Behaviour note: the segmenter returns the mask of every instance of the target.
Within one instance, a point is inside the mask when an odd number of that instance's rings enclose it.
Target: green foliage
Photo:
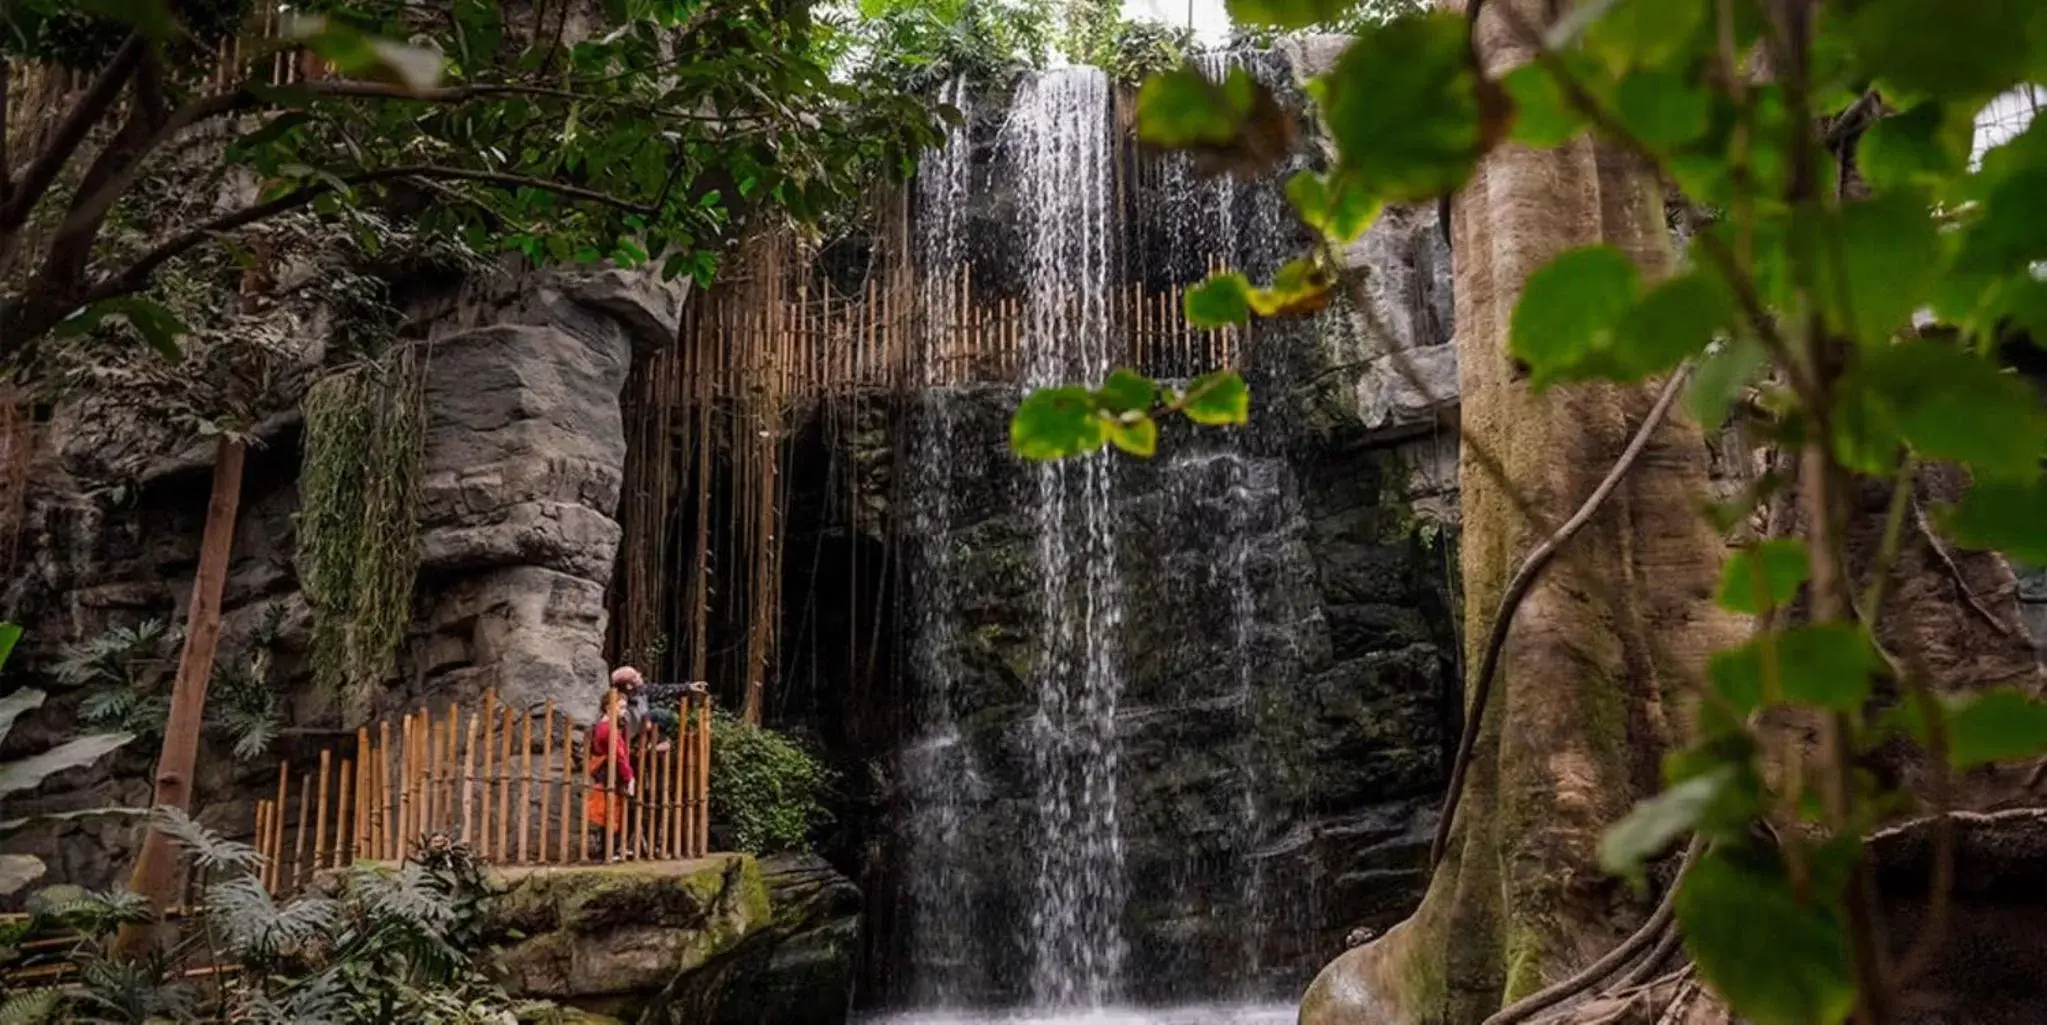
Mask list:
[[[1195,423],[1212,426],[1239,425],[1248,421],[1250,390],[1235,370],[1215,371],[1198,377],[1182,388],[1163,382],[1155,382],[1123,367],[1110,374],[1099,388],[1067,387],[1039,389],[1024,399],[1011,421],[1010,444],[1015,453],[1034,460],[1053,460],[1089,453],[1111,443],[1133,455],[1148,457],[1156,453],[1157,415],[1179,412]]]
[[[709,783],[712,808],[731,826],[733,847],[746,853],[767,854],[806,849],[813,831],[831,820],[822,800],[835,780],[832,773],[811,750],[785,735],[721,712],[713,715],[713,753]]]
[[[1294,208],[1329,248],[1353,238],[1384,203],[1431,200],[1466,186],[1479,159],[1500,141],[1554,148],[1592,133],[1678,187],[1689,207],[1716,211],[1715,222],[1693,233],[1678,275],[1646,283],[1630,256],[1603,245],[1567,250],[1528,276],[1510,326],[1509,350],[1535,389],[1594,382],[1637,384],[1685,366],[1696,370],[1687,405],[1712,426],[1751,385],[1771,417],[1754,425],[1765,441],[1840,479],[1824,515],[1845,521],[1858,476],[1910,494],[1913,471],[1930,461],[1960,467],[1973,482],[1960,504],[1933,517],[1961,543],[2047,561],[2047,404],[2000,361],[2019,331],[2047,328],[2047,119],[1969,164],[1970,116],[1995,94],[2047,73],[2047,6],[2009,0],[1958,8],[1932,0],[1872,0],[1831,7],[1791,34],[1782,21],[1817,9],[1685,0],[1608,0],[1571,6],[1556,25],[1516,26],[1534,59],[1510,71],[1479,66],[1460,17],[1422,12],[1366,28],[1311,91],[1336,150],[1327,171],[1288,183]],[[1743,1019],[1763,1025],[1838,1025],[1884,980],[1881,935],[1856,935],[1853,879],[1867,830],[1913,799],[1859,767],[1858,757],[1897,740],[1916,742],[1934,774],[2047,755],[2047,703],[2013,689],[1936,697],[1930,680],[1876,648],[1882,584],[1867,601],[1849,582],[1891,573],[1910,501],[1892,501],[1877,565],[1849,572],[1838,534],[1772,539],[1734,553],[1716,595],[1727,609],[1762,618],[1753,640],[1711,656],[1694,740],[1667,760],[1665,790],[1614,827],[1601,850],[1608,869],[1641,878],[1647,861],[1692,832],[1703,850],[1678,884],[1676,912],[1699,972]],[[1183,70],[1147,82],[1139,132],[1163,145],[1240,148],[1274,116]],[[1278,301],[1238,275],[1219,275],[1188,293],[1187,315],[1199,324],[1241,323]],[[1028,411],[1049,421],[1047,448],[1080,448],[1095,395],[1074,389]],[[1327,0],[1238,0],[1236,14],[1277,30],[1330,18]],[[1824,721],[1820,745],[1787,756],[1757,724],[1792,708]],[[1767,75],[1747,62],[1769,50]],[[1914,325],[1929,310],[1940,327]]]
[[[183,632],[161,619],[144,619],[132,627],[116,626],[66,648],[52,668],[58,683],[81,689],[79,716],[91,728],[128,732],[145,739],[161,738],[168,711],[168,685],[183,638]]]
[[[306,49],[332,61],[341,76],[280,87],[266,84],[272,53],[249,46],[245,105],[198,110],[190,126],[163,133],[143,159],[143,173],[160,170],[181,142],[218,136],[210,120],[253,109],[235,144],[212,159],[264,182],[260,203],[233,215],[257,222],[297,209],[337,223],[360,211],[404,214],[411,228],[481,253],[515,252],[539,263],[615,261],[709,282],[725,244],[761,218],[812,223],[838,207],[854,205],[879,178],[908,174],[918,152],[938,139],[936,114],[881,62],[833,68],[832,29],[811,19],[807,6],[748,0],[706,5],[690,0],[654,0],[608,6],[608,23],[587,35],[561,34],[570,20],[509,20],[504,5],[463,1],[430,19],[402,0],[333,0],[299,8],[284,49]],[[158,306],[120,301],[143,290],[165,265],[211,240],[216,208],[183,223],[155,221],[157,238],[177,240],[170,252],[145,258],[31,266],[0,295],[0,357],[10,357],[74,314],[120,319],[157,345],[180,333]],[[204,40],[203,5],[151,0],[77,7],[48,0],[7,0],[6,53],[39,56],[50,18],[80,16],[118,39],[130,26],[169,25],[154,47],[172,82],[198,81],[213,55],[211,46],[178,47],[168,40]],[[0,206],[0,232],[13,236],[17,217],[48,212],[65,221],[61,251],[97,249],[102,223],[61,217],[66,198],[37,184]],[[133,176],[122,176],[77,201],[108,210],[108,221],[128,217]],[[132,63],[109,64],[126,97],[135,90]],[[90,109],[110,136],[122,107]]]
[[[342,699],[345,708],[362,708],[395,670],[396,650],[411,619],[413,586],[417,568],[418,502],[423,470],[425,366],[417,349],[399,346],[321,379],[309,390],[303,402],[306,423],[296,553],[300,578],[314,613],[312,649],[316,686]]]
[[[1042,66],[1050,55],[1056,33],[1056,12],[1051,0],[864,0],[854,21],[839,28],[847,43],[841,66],[895,81],[913,93],[928,94],[955,77],[963,77],[976,82],[990,82],[1015,69]]]
[[[110,942],[120,926],[154,921],[146,900],[127,892],[91,893],[69,888],[46,889],[30,902],[29,931],[67,929],[84,937],[70,956],[79,973],[54,1006],[36,997],[41,1013],[89,1020],[294,1023],[317,1021],[346,1025],[412,1021],[449,1025],[503,1025],[528,1008],[508,997],[478,959],[491,892],[479,861],[468,848],[441,834],[420,839],[408,861],[395,870],[357,865],[335,896],[311,893],[279,903],[257,879],[262,859],[250,846],[219,837],[176,809],[158,809],[156,822],[206,878],[204,916],[181,927],[179,942],[144,960],[117,959]],[[182,977],[192,965],[236,965],[215,983],[197,987]]]
[[[106,733],[75,737],[55,747],[24,758],[0,762],[0,840],[33,825],[83,817],[77,814],[41,815],[6,819],[6,797],[36,788],[50,776],[91,765],[134,739],[132,734]],[[43,874],[44,867],[41,860],[29,855],[9,854],[0,857],[0,896],[10,895]],[[4,742],[22,714],[42,707],[47,695],[39,690],[21,688],[0,696],[0,742]],[[4,666],[23,630],[16,624],[0,622],[0,670]]]

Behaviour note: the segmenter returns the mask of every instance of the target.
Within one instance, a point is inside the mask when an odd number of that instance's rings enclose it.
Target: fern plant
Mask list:
[[[92,764],[135,738],[130,733],[104,733],[75,738],[41,753],[11,762],[0,762],[0,842],[32,826],[91,816],[133,814],[127,809],[90,809],[84,811],[10,818],[5,814],[10,796],[33,789],[54,774]],[[42,876],[46,869],[41,859],[29,854],[0,854],[0,896],[10,895]],[[47,697],[42,690],[20,689],[0,696],[0,742],[6,738],[20,715],[40,707]],[[0,669],[4,666],[22,632],[16,624],[0,622]]]

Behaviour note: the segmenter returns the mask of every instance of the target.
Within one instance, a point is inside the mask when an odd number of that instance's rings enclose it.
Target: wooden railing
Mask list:
[[[437,712],[431,706],[358,730],[353,749],[320,751],[316,764],[279,763],[275,799],[260,800],[255,810],[255,844],[264,857],[263,882],[273,894],[299,890],[319,871],[360,860],[402,861],[417,843],[438,837],[468,845],[483,859],[505,865],[563,865],[621,858],[680,859],[704,857],[709,849],[710,698],[690,693],[678,699],[678,736],[644,731],[629,744],[636,787],[617,785],[609,762],[592,777],[589,734],[548,703],[539,713],[500,706],[493,692],[466,714],[458,701]],[[592,811],[605,816],[603,793],[611,793],[616,828],[593,826]]]

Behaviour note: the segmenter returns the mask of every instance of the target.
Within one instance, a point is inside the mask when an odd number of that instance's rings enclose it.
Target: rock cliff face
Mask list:
[[[405,334],[429,353],[420,572],[415,589],[415,626],[387,688],[357,708],[312,687],[306,651],[312,616],[293,565],[299,441],[298,417],[287,411],[264,422],[249,462],[225,603],[222,667],[264,666],[262,683],[280,695],[285,732],[259,765],[238,763],[215,736],[200,763],[201,820],[230,836],[247,835],[252,801],[280,755],[301,756],[372,716],[429,694],[442,701],[497,687],[508,703],[537,705],[551,696],[572,717],[592,716],[603,685],[604,600],[619,537],[615,516],[625,453],[618,397],[634,352],[672,342],[683,294],[641,275],[505,274],[419,302]],[[183,623],[207,499],[210,445],[171,451],[130,451],[167,433],[141,408],[110,409],[100,396],[87,396],[52,408],[26,488],[19,566],[0,597],[0,615],[28,629],[10,673],[53,691],[53,703],[9,739],[31,747],[77,729],[77,697],[49,674],[64,647],[149,618]],[[23,812],[146,802],[154,744],[145,739],[91,770],[67,773],[18,806]],[[53,876],[90,886],[110,883],[135,841],[129,828],[104,825],[68,826],[20,842],[49,861]],[[252,659],[266,625],[275,628],[260,659]]]

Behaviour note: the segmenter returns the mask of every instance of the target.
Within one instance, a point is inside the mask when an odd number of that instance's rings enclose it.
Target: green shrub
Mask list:
[[[821,800],[833,782],[833,774],[810,749],[784,734],[745,723],[732,716],[722,713],[714,715],[710,789],[713,814],[732,827],[732,845],[745,853],[766,854],[805,849],[812,830],[829,822],[831,817]]]

